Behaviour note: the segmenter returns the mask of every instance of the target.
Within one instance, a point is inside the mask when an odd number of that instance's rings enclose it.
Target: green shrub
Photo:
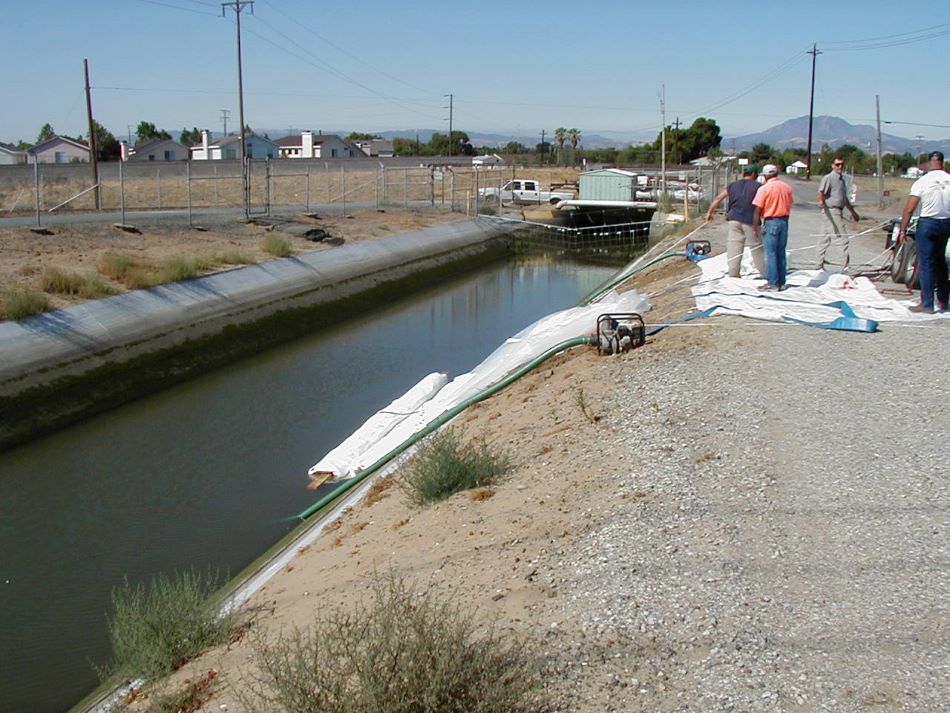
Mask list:
[[[497,214],[496,208],[487,205],[479,206],[479,214],[482,215],[493,216]]]
[[[290,242],[286,238],[274,233],[269,233],[265,238],[261,246],[264,251],[276,257],[288,257],[292,252]]]
[[[49,304],[47,294],[33,290],[14,288],[4,292],[2,305],[5,318],[11,320],[19,320],[45,311]]]
[[[218,576],[209,572],[203,575],[190,571],[170,576],[160,575],[152,579],[148,587],[141,583],[134,586],[126,582],[112,591],[114,612],[107,622],[112,646],[112,660],[102,672],[103,677],[114,675],[130,678],[142,677],[152,679],[173,671],[205,649],[227,641],[237,625],[236,614],[221,615],[207,599],[217,589]]]
[[[498,481],[509,469],[509,458],[507,453],[495,453],[483,439],[476,439],[469,443],[463,443],[461,437],[452,427],[437,432],[420,446],[418,452],[408,464],[402,482],[403,487],[412,503],[421,506],[445,499],[460,491],[490,485]]]
[[[493,629],[481,634],[470,616],[463,616],[455,605],[440,601],[427,591],[417,595],[404,582],[393,578],[375,584],[373,601],[357,603],[354,611],[320,610],[313,626],[273,640],[257,639],[254,644],[260,669],[259,678],[241,698],[247,710],[327,713],[513,713],[549,710],[541,689],[541,672],[522,643],[503,636]]]

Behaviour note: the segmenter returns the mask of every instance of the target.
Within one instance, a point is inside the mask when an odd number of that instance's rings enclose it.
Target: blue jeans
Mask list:
[[[766,260],[766,276],[769,284],[779,287],[784,286],[787,269],[786,254],[788,235],[788,217],[766,219],[763,224],[763,244]]]
[[[946,306],[950,297],[950,282],[948,282],[948,268],[945,255],[950,229],[950,219],[942,219],[921,217],[918,222],[915,238],[919,258],[920,304],[933,309],[935,292],[938,303],[942,306]]]

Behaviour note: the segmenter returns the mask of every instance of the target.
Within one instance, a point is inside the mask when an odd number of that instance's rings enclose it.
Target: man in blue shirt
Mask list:
[[[712,221],[713,213],[722,201],[728,198],[728,208],[726,216],[728,223],[727,254],[728,274],[732,277],[739,277],[744,246],[748,244],[755,268],[762,277],[766,275],[765,261],[761,240],[753,229],[753,208],[752,201],[760,185],[757,179],[757,166],[751,164],[744,166],[742,179],[732,182],[715,197],[706,214],[706,222]]]

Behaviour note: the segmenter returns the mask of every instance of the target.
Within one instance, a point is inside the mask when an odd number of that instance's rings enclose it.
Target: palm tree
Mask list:
[[[569,141],[572,148],[571,160],[572,166],[575,165],[575,155],[576,149],[581,137],[581,133],[577,128],[572,128],[567,131]]]
[[[557,143],[558,147],[557,164],[560,165],[560,161],[561,151],[565,142],[567,139],[567,129],[563,127],[560,127],[555,130],[554,134],[555,142]]]

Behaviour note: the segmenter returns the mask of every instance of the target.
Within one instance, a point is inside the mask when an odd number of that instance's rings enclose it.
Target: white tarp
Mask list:
[[[702,274],[701,281],[691,289],[699,311],[716,307],[716,314],[732,314],[774,321],[799,320],[807,322],[828,323],[842,316],[841,309],[830,304],[837,302],[846,302],[858,317],[880,322],[929,320],[945,316],[911,313],[908,308],[917,302],[911,299],[900,300],[884,297],[867,277],[854,277],[815,270],[797,270],[787,276],[787,290],[780,292],[762,292],[757,289],[766,282],[753,270],[750,252],[746,249],[740,278],[729,277],[727,273],[727,259],[725,253],[698,262]]]
[[[649,299],[634,290],[619,294],[613,291],[594,304],[566,309],[542,318],[509,339],[470,372],[458,376],[407,413],[393,407],[407,397],[399,398],[387,409],[373,416],[350,437],[311,468],[308,474],[316,480],[317,473],[331,474],[335,481],[350,478],[392,451],[441,415],[500,381],[511,373],[557,345],[572,338],[595,335],[597,317],[605,313],[646,312],[650,307]],[[402,416],[398,419],[382,419],[381,413],[398,410]],[[372,425],[384,420],[388,427],[384,429]]]

